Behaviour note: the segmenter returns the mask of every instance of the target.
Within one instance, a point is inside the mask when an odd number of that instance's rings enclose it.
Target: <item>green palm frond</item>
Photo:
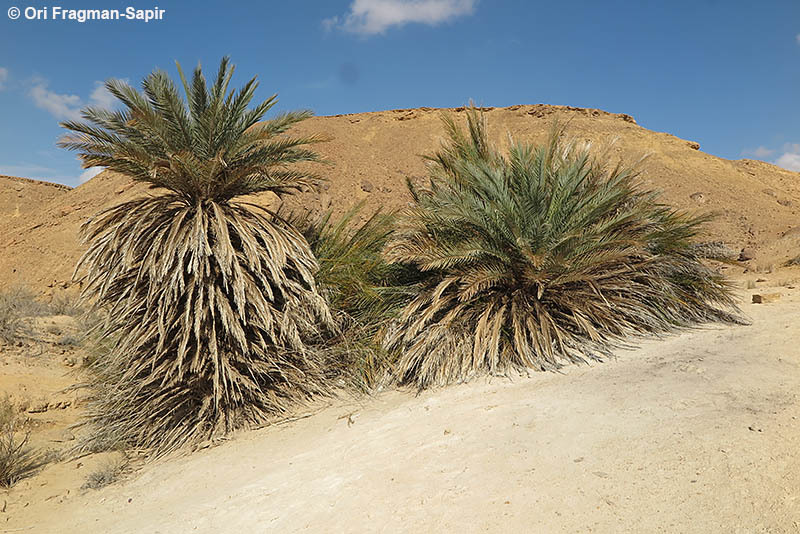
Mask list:
[[[467,114],[467,132],[461,130],[450,115],[443,119],[450,140],[431,158],[429,186],[412,188],[413,203],[403,214],[386,251],[391,261],[417,266],[424,276],[416,295],[384,340],[387,348],[402,352],[398,365],[398,379],[421,387],[464,380],[480,372],[500,373],[528,369],[554,369],[566,362],[600,360],[627,336],[666,331],[706,321],[739,321],[729,284],[717,273],[699,262],[692,241],[705,218],[682,214],[658,203],[657,195],[640,187],[636,170],[595,155],[587,146],[563,141],[563,130],[556,126],[543,146],[513,143],[505,157],[489,144],[484,116],[473,109]]]
[[[269,121],[259,122],[276,101],[274,96],[250,108],[257,84],[253,78],[238,91],[227,90],[234,69],[225,58],[210,86],[198,66],[190,82],[179,69],[185,98],[166,74],[158,70],[143,80],[141,93],[120,80],[107,82],[108,89],[122,103],[123,111],[85,110],[83,120],[63,123],[69,131],[61,146],[78,151],[86,166],[101,166],[152,186],[153,193],[102,211],[84,224],[82,231],[87,250],[75,270],[81,277],[84,297],[108,311],[101,335],[113,341],[107,354],[95,361],[94,396],[88,407],[88,423],[96,427],[95,442],[115,442],[156,449],[159,453],[249,424],[259,424],[298,401],[325,390],[321,357],[305,343],[334,325],[326,300],[317,290],[315,275],[319,267],[305,238],[279,215],[236,198],[265,190],[280,194],[299,190],[316,178],[294,167],[296,163],[319,160],[307,146],[316,138],[288,136],[288,128],[311,114],[307,112],[287,113]]]
[[[290,213],[286,218],[303,233],[320,265],[315,277],[319,290],[327,299],[338,328],[318,338],[316,346],[327,356],[327,370],[350,383],[360,390],[370,390],[378,386],[392,364],[394,356],[382,347],[381,340],[387,325],[397,317],[414,292],[414,285],[419,273],[415,268],[398,264],[390,264],[382,253],[394,229],[396,217],[391,213],[376,212],[365,220],[361,218],[364,202],[357,204],[336,220],[329,212],[314,220],[309,214]]]

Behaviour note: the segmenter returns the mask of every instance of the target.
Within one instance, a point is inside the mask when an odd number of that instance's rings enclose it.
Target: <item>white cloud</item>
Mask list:
[[[742,156],[747,156],[754,157],[758,159],[765,159],[772,155],[775,151],[764,146],[760,146],[754,149],[746,149],[742,151]]]
[[[4,90],[4,85],[8,78],[8,69],[6,68],[0,67],[0,90]]]
[[[783,154],[776,159],[774,163],[779,166],[792,171],[800,172],[800,143],[786,143],[782,148]]]
[[[785,153],[775,161],[775,164],[788,170],[800,172],[800,154],[789,153]]]
[[[327,29],[340,28],[346,31],[367,35],[382,34],[389,28],[393,26],[401,26],[411,23],[418,23],[433,26],[458,17],[472,14],[477,0],[355,0],[351,3],[349,12],[343,16],[337,16],[323,20],[323,26]]]
[[[116,99],[108,90],[103,82],[96,81],[94,90],[90,93],[89,100],[89,105],[101,108],[110,109],[114,107],[116,103]]]
[[[37,107],[46,111],[59,120],[81,120],[80,110],[88,105],[103,108],[112,108],[116,99],[107,90],[102,82],[96,81],[95,86],[86,103],[79,95],[61,94],[49,90],[47,81],[39,79],[35,82],[29,93]]]
[[[82,184],[93,178],[105,169],[102,167],[89,167],[78,177],[79,184]]]
[[[58,174],[57,170],[43,165],[23,163],[19,165],[4,165],[0,166],[0,175],[14,176],[35,179],[43,179],[47,180],[51,175]]]
[[[76,95],[59,94],[48,90],[45,82],[41,82],[30,89],[30,95],[33,99],[36,106],[48,112],[58,119],[79,120],[80,116],[81,98]]]

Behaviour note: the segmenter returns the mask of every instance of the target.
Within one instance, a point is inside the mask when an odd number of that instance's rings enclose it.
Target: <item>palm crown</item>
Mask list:
[[[176,86],[164,71],[155,71],[142,82],[143,93],[120,80],[108,80],[106,87],[125,107],[120,112],[88,107],[82,114],[86,122],[68,121],[61,125],[75,133],[63,137],[60,146],[78,151],[85,166],[97,166],[121,173],[133,179],[171,190],[189,199],[223,201],[242,195],[270,191],[280,194],[299,189],[314,180],[311,174],[287,168],[289,164],[319,160],[316,153],[304,147],[318,138],[280,136],[292,125],[311,116],[309,111],[289,112],[265,122],[259,122],[277,101],[276,94],[248,110],[258,84],[253,77],[238,92],[227,90],[235,68],[224,57],[213,84],[209,87],[200,67],[196,68],[190,84],[178,66],[186,97],[182,98]]]

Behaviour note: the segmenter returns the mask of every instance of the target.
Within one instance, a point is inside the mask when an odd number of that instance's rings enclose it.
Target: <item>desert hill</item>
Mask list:
[[[523,105],[504,108],[484,108],[493,138],[502,146],[507,145],[509,132],[518,140],[542,141],[556,119],[567,125],[568,134],[601,145],[616,138],[612,154],[632,162],[646,155],[643,179],[648,187],[662,191],[664,201],[683,210],[718,213],[717,219],[707,226],[703,239],[723,242],[736,251],[746,248],[755,265],[777,264],[800,251],[800,175],[760,161],[723,159],[702,152],[698,144],[664,133],[654,132],[637,125],[631,116],[590,109],[541,105]],[[407,199],[405,179],[420,180],[427,174],[421,155],[430,153],[439,145],[443,132],[439,116],[441,110],[424,108],[311,118],[296,127],[297,134],[318,134],[331,138],[317,149],[332,165],[315,169],[329,179],[326,183],[291,200],[290,206],[318,213],[329,208],[340,213],[359,201],[366,201],[365,214],[377,208],[390,209],[402,207]],[[77,237],[80,224],[101,208],[140,194],[146,189],[108,171],[71,190],[54,189],[54,194],[48,198],[39,193],[19,199],[21,217],[12,216],[0,201],[0,285],[23,284],[42,289],[68,285],[74,264],[82,251]],[[17,194],[16,185],[0,180],[0,199]],[[275,205],[276,199],[267,194],[256,201]],[[463,107],[454,111],[462,115]]]
[[[24,178],[0,175],[0,227],[9,222],[16,222],[25,221],[34,212],[53,200],[68,192],[71,188],[58,184]]]

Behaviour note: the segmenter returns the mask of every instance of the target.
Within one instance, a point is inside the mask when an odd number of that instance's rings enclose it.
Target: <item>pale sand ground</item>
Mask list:
[[[537,373],[529,378],[484,380],[414,396],[406,392],[389,392],[362,404],[340,402],[309,418],[247,434],[212,449],[150,465],[130,481],[78,496],[30,505],[0,527],[50,533],[103,533],[400,532],[718,532],[767,533],[800,532],[800,289],[784,289],[779,303],[743,306],[753,326],[708,328],[648,342],[604,365],[566,368],[563,374]]]

